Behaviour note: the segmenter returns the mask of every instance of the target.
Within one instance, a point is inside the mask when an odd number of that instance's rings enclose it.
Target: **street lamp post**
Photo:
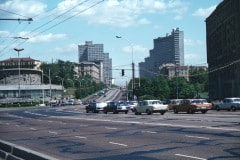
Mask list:
[[[132,54],[132,88],[133,92],[132,90],[133,99],[134,99],[135,91],[135,65],[133,59],[133,47],[131,42],[126,38],[120,36],[116,36],[116,38],[122,38],[128,42],[131,48]]]
[[[21,93],[20,86],[20,63],[19,52],[25,50],[22,48],[14,48],[14,50],[18,52],[18,96],[21,97],[20,93],[21,95],[20,91]]]

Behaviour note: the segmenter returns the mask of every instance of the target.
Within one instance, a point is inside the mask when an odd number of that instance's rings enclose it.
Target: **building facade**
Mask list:
[[[207,54],[207,60],[209,67],[209,97],[212,99],[221,99],[227,97],[240,97],[240,31],[240,0],[223,0],[206,20],[206,24]]]
[[[107,85],[110,81],[108,80],[112,78],[112,61],[109,57],[109,53],[104,53],[104,48],[103,44],[93,44],[92,41],[86,41],[84,45],[78,45],[78,49],[79,63],[84,62],[93,62],[97,64],[100,64],[102,63],[102,67],[101,65],[99,65],[99,75],[99,80],[106,83]]]
[[[162,65],[159,69],[160,69],[160,74],[168,78],[169,79],[171,79],[175,77],[182,77],[186,79],[188,82],[189,80],[189,66],[181,66],[173,64],[166,64]]]
[[[140,71],[140,77],[152,78],[159,74],[159,67],[164,64],[168,63],[172,63],[174,64],[183,66],[184,64],[184,35],[183,31],[181,31],[177,28],[172,30],[171,35],[168,34],[164,37],[160,37],[156,39],[154,39],[154,48],[148,52],[150,53],[149,57],[145,58],[145,62],[143,62],[139,63]]]
[[[11,58],[4,60],[0,61],[0,95],[1,101],[4,101],[4,98],[34,98],[34,99],[42,97],[51,97],[49,96],[55,97],[61,95],[62,91],[62,86],[58,85],[46,84],[43,83],[43,74],[41,69],[40,71],[41,62],[37,60],[28,57],[26,58]]]
[[[101,61],[95,62],[81,61],[83,62],[79,63],[78,70],[78,74],[79,72],[81,76],[91,75],[92,79],[96,82],[100,82],[102,78],[101,79],[102,75],[100,72],[103,65]]]
[[[186,79],[188,81],[189,81],[190,71],[191,69],[195,69],[197,70],[202,69],[206,71],[207,71],[207,67],[205,66],[181,66],[169,63],[170,64],[163,64],[163,65],[159,67],[160,73],[160,74],[169,79],[171,79],[175,77],[182,77]]]

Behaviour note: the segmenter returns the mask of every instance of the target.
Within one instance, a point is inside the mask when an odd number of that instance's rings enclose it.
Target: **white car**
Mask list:
[[[168,110],[168,105],[164,105],[160,100],[145,100],[141,102],[140,102],[138,106],[134,107],[135,116],[136,115],[138,115],[142,113],[148,113],[146,114],[151,115],[153,113],[161,113],[162,116],[165,112],[169,111]]]
[[[223,101],[222,101],[218,103],[212,103],[214,104],[214,108],[218,111],[222,110],[226,110],[233,111],[240,110],[240,99],[239,97],[235,97],[233,98],[224,98]]]

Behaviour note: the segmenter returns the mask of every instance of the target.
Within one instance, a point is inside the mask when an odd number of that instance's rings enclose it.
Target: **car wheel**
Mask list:
[[[175,107],[173,110],[176,115],[178,112],[178,111]]]
[[[89,110],[87,108],[86,113],[89,113]]]
[[[150,115],[153,113],[149,110],[146,110],[146,112],[149,116]]]
[[[135,115],[139,115],[140,114],[136,111],[138,110],[136,110],[134,111]]]
[[[160,112],[162,116],[163,114],[164,116],[165,112]]]
[[[236,107],[234,106],[232,106],[231,109],[231,111],[236,111]]]
[[[189,114],[193,114],[193,111],[190,107],[187,112]]]
[[[107,114],[107,110],[102,111],[106,114]]]
[[[216,111],[220,111],[220,107],[218,106],[216,106]]]
[[[129,113],[127,112],[129,111],[125,111],[125,114]]]
[[[201,110],[202,114],[204,114],[208,111],[202,111]]]

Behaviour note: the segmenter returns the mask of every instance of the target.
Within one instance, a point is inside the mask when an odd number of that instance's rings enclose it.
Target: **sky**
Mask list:
[[[12,48],[25,48],[20,53],[20,57],[28,57],[45,62],[54,62],[59,59],[65,61],[78,62],[78,45],[83,45],[87,41],[91,41],[95,44],[104,44],[104,52],[109,54],[109,58],[112,58],[113,74],[115,84],[122,85],[132,77],[131,66],[132,61],[135,63],[136,77],[138,77],[138,62],[144,62],[144,58],[149,57],[149,50],[153,49],[153,39],[166,36],[167,33],[171,34],[172,29],[177,28],[184,32],[184,57],[185,65],[194,65],[207,66],[206,43],[206,29],[205,20],[223,0],[0,0],[0,19],[24,19],[21,21],[15,20],[0,20],[0,61],[18,56],[17,52]],[[121,69],[126,69],[124,78],[121,75]],[[22,21],[32,17],[33,21]],[[20,37],[29,39],[16,39],[12,37]],[[115,38],[120,35],[122,38]]]

